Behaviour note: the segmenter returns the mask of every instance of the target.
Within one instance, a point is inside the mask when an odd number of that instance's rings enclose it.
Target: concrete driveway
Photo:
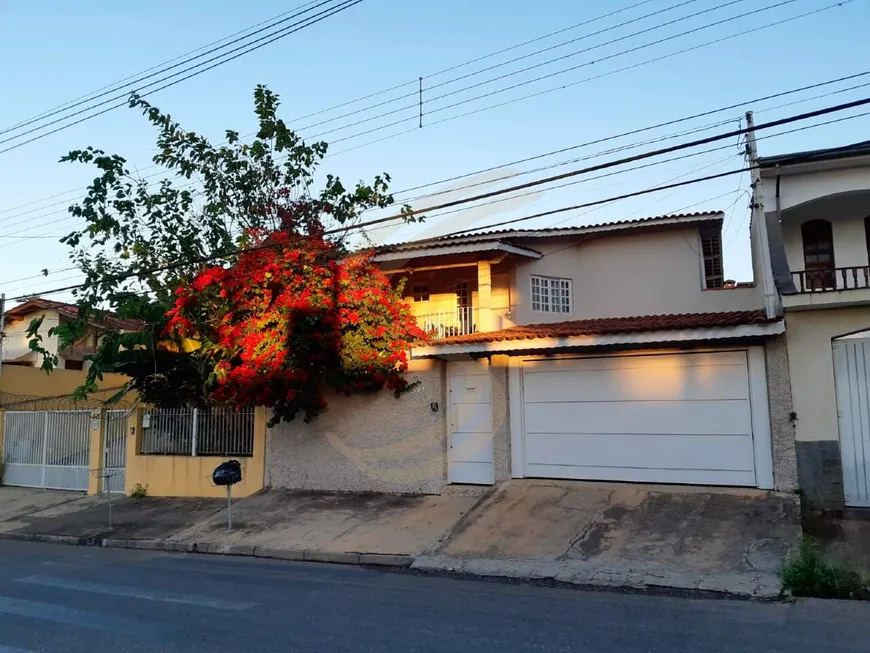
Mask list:
[[[781,594],[779,571],[801,535],[796,497],[763,491],[622,484],[526,480],[506,482],[456,526],[451,534],[439,547],[416,560],[414,566],[423,569],[447,569],[475,574],[555,579],[573,583],[647,587],[658,586],[729,592],[769,598]]]

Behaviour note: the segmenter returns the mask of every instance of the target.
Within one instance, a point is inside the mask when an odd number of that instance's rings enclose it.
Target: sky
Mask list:
[[[870,24],[870,0],[688,0],[536,1],[500,0],[365,0],[345,11],[146,98],[193,130],[220,142],[226,129],[253,132],[252,90],[262,82],[282,96],[281,116],[305,137],[332,142],[322,169],[350,182],[388,172],[398,201],[429,193],[460,189],[415,201],[417,207],[487,191],[738,128],[744,111],[754,110],[756,124],[870,96],[870,75],[619,138],[610,137],[667,121],[870,70],[866,25]],[[303,2],[202,0],[133,2],[0,0],[0,131],[71,100],[288,11]],[[55,241],[81,224],[65,212],[95,176],[92,167],[57,162],[67,151],[91,145],[122,155],[142,174],[153,174],[154,131],[139,113],[124,107],[0,154],[0,291],[13,298],[75,283],[66,246]],[[370,230],[374,242],[393,242],[494,223],[741,168],[741,145],[737,138],[647,161],[653,165],[608,176],[584,175],[500,201],[451,212],[432,212],[423,223]],[[518,223],[525,227],[573,226],[689,211],[723,210],[726,277],[751,280],[748,233],[748,173]],[[870,140],[870,118],[865,107],[758,133],[761,156]],[[395,99],[416,92],[423,77],[423,128],[419,128],[417,98]],[[2,150],[43,132],[0,143]],[[776,135],[835,119],[839,122]],[[0,133],[0,141],[17,136],[20,132]]]

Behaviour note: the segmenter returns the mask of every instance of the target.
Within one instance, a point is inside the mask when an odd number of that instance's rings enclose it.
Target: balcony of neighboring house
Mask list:
[[[782,229],[784,244],[794,286],[794,292],[783,294],[783,307],[787,310],[803,310],[817,308],[870,304],[870,192],[859,192],[823,197],[782,212]]]

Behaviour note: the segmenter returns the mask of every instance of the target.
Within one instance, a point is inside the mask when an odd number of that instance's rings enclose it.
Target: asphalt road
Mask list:
[[[39,651],[74,653],[153,651],[263,652],[372,651],[403,653],[452,651],[478,653],[523,651],[716,653],[721,652],[865,652],[870,650],[870,604],[812,601],[787,605],[596,592],[417,575],[365,568],[276,562],[216,556],[183,555],[0,541],[0,653]]]

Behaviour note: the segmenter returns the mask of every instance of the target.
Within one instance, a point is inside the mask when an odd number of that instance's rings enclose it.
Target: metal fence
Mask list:
[[[144,413],[140,453],[148,455],[229,456],[252,456],[254,437],[254,410],[236,410],[232,408],[186,409],[152,409]]]
[[[84,490],[88,489],[91,415],[89,410],[72,411],[7,411],[5,416],[3,453],[4,471],[3,482],[8,485],[57,489]]]

